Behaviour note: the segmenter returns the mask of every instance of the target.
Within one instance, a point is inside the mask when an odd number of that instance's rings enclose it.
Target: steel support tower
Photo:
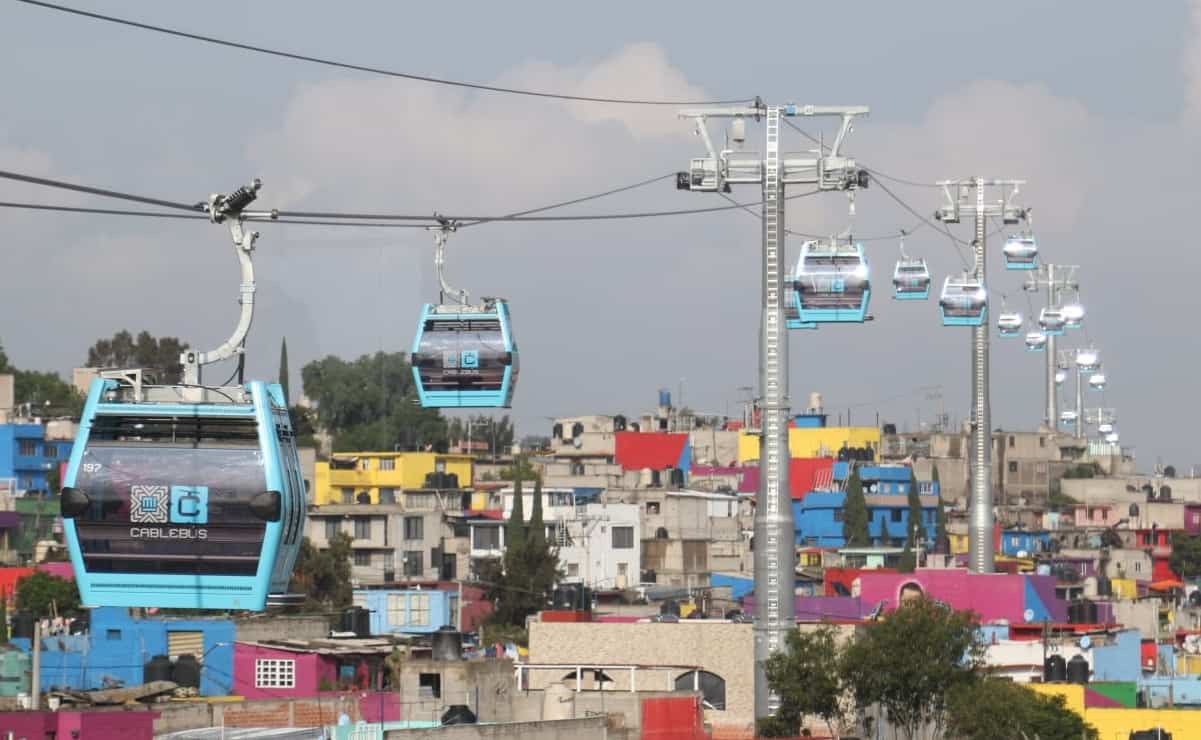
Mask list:
[[[1023,285],[1023,289],[1029,292],[1036,292],[1041,288],[1045,287],[1047,291],[1047,307],[1059,306],[1060,290],[1078,290],[1079,286],[1075,279],[1075,272],[1079,267],[1072,265],[1059,265],[1047,263],[1039,266],[1035,272],[1029,276]],[[1055,381],[1057,366],[1057,337],[1049,334],[1046,338],[1045,353],[1045,393],[1044,424],[1052,432],[1057,431],[1058,419],[1057,387]],[[1037,317],[1031,317],[1032,321],[1036,321]]]
[[[778,700],[769,689],[764,671],[768,656],[786,648],[786,635],[795,629],[795,531],[790,497],[788,420],[790,415],[788,330],[786,326],[785,235],[785,185],[808,184],[819,190],[851,190],[868,185],[868,173],[838,153],[855,117],[869,113],[867,107],[782,105],[769,106],[757,101],[753,106],[681,110],[680,117],[692,119],[707,148],[707,156],[691,159],[689,171],[678,173],[677,188],[705,192],[729,192],[729,184],[758,184],[762,192],[762,254],[758,366],[760,375],[761,438],[759,459],[760,479],[754,518],[754,577],[755,717],[771,716],[778,708]],[[838,116],[842,126],[830,147],[821,146],[815,153],[785,154],[781,152],[781,124],[785,117]],[[742,151],[747,119],[765,123],[764,153]],[[708,118],[732,119],[726,148],[716,151],[705,124]]]
[[[972,327],[971,362],[971,429],[969,543],[969,567],[975,573],[991,573],[994,567],[991,443],[991,425],[989,389],[989,323],[986,260],[986,227],[988,216],[999,216],[1005,224],[1015,224],[1026,215],[1026,211],[1010,204],[1024,180],[990,180],[978,177],[962,180],[943,181],[938,184],[943,187],[948,203],[934,215],[945,223],[959,223],[963,211],[973,214],[975,227],[973,243],[975,262],[972,275],[986,288],[985,319],[981,325]],[[988,188],[998,189],[1002,197],[992,202],[985,200]]]

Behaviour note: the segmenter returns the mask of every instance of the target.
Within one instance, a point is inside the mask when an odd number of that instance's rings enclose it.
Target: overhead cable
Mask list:
[[[97,20],[225,47],[332,67],[433,84],[472,89],[481,91],[569,101],[628,105],[665,106],[731,105],[750,102],[752,98],[711,101],[661,100],[574,95],[474,83],[403,72],[281,50],[189,32],[80,9],[40,0],[16,0],[25,4]]]

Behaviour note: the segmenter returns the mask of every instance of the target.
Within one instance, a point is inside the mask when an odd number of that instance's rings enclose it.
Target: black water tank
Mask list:
[[[445,487],[451,489],[455,489],[459,488],[459,481],[457,473],[447,473],[444,478],[446,485]]]
[[[32,639],[34,635],[35,618],[30,612],[20,611],[13,614],[11,622],[11,637],[15,638],[20,637]]]
[[[1129,734],[1129,740],[1172,740],[1172,734],[1169,732],[1160,728],[1149,729],[1151,730],[1133,731]]]
[[[651,472],[651,487],[662,487],[661,475],[661,471],[654,469]]]
[[[1068,661],[1066,667],[1066,675],[1068,683],[1079,684],[1087,684],[1089,681],[1089,664],[1087,660],[1083,655],[1077,654]]]
[[[896,435],[896,425],[893,423],[885,423],[883,426],[883,434],[888,435]]]
[[[143,682],[148,683],[154,681],[172,681],[172,664],[167,655],[156,655],[149,661],[144,664],[144,673]]]
[[[180,686],[199,688],[200,684],[200,664],[194,655],[187,654],[178,656],[171,672],[171,680]]]
[[[1066,679],[1066,661],[1062,656],[1056,654],[1048,657],[1044,663],[1044,681],[1048,683],[1057,682],[1064,682]]]
[[[660,606],[660,614],[674,616],[678,618],[681,611],[679,603],[674,600],[670,599],[663,602]]]
[[[446,710],[441,717],[441,725],[450,725],[475,724],[477,720],[476,716],[468,706],[464,705],[453,705]]]
[[[360,607],[350,607],[343,610],[341,622],[341,632],[352,632],[359,637],[367,637],[371,636],[370,620],[370,613],[367,609]]]
[[[634,422],[630,424],[632,432],[640,432],[641,426],[639,422]]]
[[[1112,584],[1110,579],[1106,575],[1102,575],[1097,578],[1097,592],[1099,597],[1112,597]]]
[[[627,422],[626,417],[622,415],[615,416],[613,421],[614,425],[614,432],[621,432],[626,430]]]
[[[90,612],[85,610],[79,613],[72,621],[69,628],[69,634],[85,634],[89,631],[90,625]]]
[[[571,430],[572,434],[572,438],[578,437],[580,435],[584,432],[584,427],[582,423],[577,422],[573,424]]]
[[[1081,600],[1082,606],[1082,623],[1087,624],[1095,624],[1098,622],[1099,610],[1096,602],[1088,599]]]
[[[432,634],[432,656],[434,660],[443,661],[458,661],[462,659],[461,635],[453,626],[443,626]]]

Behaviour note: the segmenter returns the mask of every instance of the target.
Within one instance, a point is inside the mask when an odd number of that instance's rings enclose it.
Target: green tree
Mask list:
[[[29,403],[31,414],[46,416],[65,416],[78,417],[82,410],[84,398],[72,385],[62,380],[56,373],[36,371],[16,370],[14,374],[14,399],[17,405]]]
[[[498,455],[507,454],[515,441],[515,428],[508,414],[498,418],[480,414],[464,419],[458,416],[449,421],[448,434],[451,444],[465,443],[469,441],[474,445],[485,444],[489,454]]]
[[[872,545],[869,529],[869,514],[858,470],[852,470],[846,484],[846,494],[844,506],[843,534],[848,547],[864,547]]]
[[[918,490],[918,483],[915,472],[911,468],[911,474],[907,499],[908,507],[907,529],[905,547],[899,570],[904,573],[910,573],[915,570],[918,559],[917,554],[921,547],[926,534],[923,524],[923,511]]]
[[[846,713],[844,702],[846,692],[840,670],[835,628],[825,625],[808,632],[792,631],[787,634],[788,650],[775,653],[766,661],[765,672],[770,687],[779,698],[780,705],[773,722],[760,722],[760,736],[794,737],[798,734],[805,717],[814,717],[824,722],[833,736],[838,738],[842,730],[842,721]],[[765,736],[765,730],[774,734]]]
[[[513,465],[499,471],[499,478],[502,480],[513,480],[518,477],[525,480],[530,480],[537,479],[539,475],[537,470],[531,462],[524,456],[518,456],[514,461]]]
[[[141,331],[135,339],[128,330],[121,330],[108,339],[99,339],[88,351],[85,366],[96,368],[141,368],[158,370],[158,382],[169,384],[182,381],[182,366],[179,357],[190,346],[176,337],[156,338],[147,331]]]
[[[352,602],[351,568],[352,538],[344,532],[339,532],[329,543],[326,549],[317,549],[308,538],[304,538],[292,577],[290,590],[294,593],[303,593],[306,597],[304,608],[308,611],[322,611],[337,610],[350,606]]]
[[[546,532],[543,515],[542,483],[540,478],[535,478],[534,483],[532,510],[527,535],[533,549],[537,550],[543,548],[546,543]]]
[[[1201,577],[1201,536],[1187,534],[1183,532],[1173,532],[1171,538],[1172,551],[1169,562],[1172,570],[1182,578],[1188,579]]]
[[[317,431],[315,413],[310,409],[299,406],[290,406],[289,411],[297,447],[317,447],[316,435]]]
[[[66,579],[39,571],[18,579],[16,587],[16,604],[18,609],[32,613],[37,619],[54,615],[67,616],[77,613],[80,607],[80,598],[78,588],[74,581]]]
[[[377,352],[373,355],[364,355],[351,362],[332,356],[305,364],[301,373],[305,395],[317,403],[317,423],[334,436],[333,451],[447,449],[448,439],[447,422],[436,409],[421,408],[411,370],[405,354]]]
[[[527,533],[522,500],[522,481],[520,477],[514,481],[514,503],[506,528],[503,558],[484,561],[478,569],[478,576],[489,600],[495,605],[489,621],[492,625],[524,628],[526,617],[545,608],[549,604],[553,590],[559,579],[558,555],[545,536],[544,528],[541,536]],[[534,511],[537,517],[541,517],[541,484],[536,476],[531,476],[535,482]]]
[[[923,597],[902,604],[882,621],[871,626],[845,650],[842,665],[843,679],[861,713],[875,705],[882,706],[889,721],[912,740],[926,725],[943,723],[947,695],[952,690],[975,681],[983,659],[984,647],[977,638],[978,620],[971,612],[953,610],[943,604]]]
[[[944,502],[940,493],[939,495],[936,516],[936,531],[935,552],[947,554],[950,550],[949,537],[947,529],[947,515]]]
[[[521,477],[514,481],[513,503],[509,519],[506,524],[505,535],[505,549],[518,548],[524,546],[527,526],[524,515],[524,498]]]
[[[987,678],[980,681],[959,685],[949,693],[947,704],[947,736],[966,740],[1009,740],[1024,738],[1031,740],[1097,740],[1097,731],[1079,715],[1067,708],[1064,697],[1041,695],[1020,684],[997,678]]]
[[[3,347],[3,343],[0,343],[0,374],[5,374],[12,373],[14,369],[9,363],[9,359]]]
[[[278,378],[278,382],[281,386],[286,404],[290,406],[291,402],[289,372],[286,336],[281,342]]]

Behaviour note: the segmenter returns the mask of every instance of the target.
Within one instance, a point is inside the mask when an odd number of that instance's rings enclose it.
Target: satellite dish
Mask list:
[[[1023,613],[1023,618],[1026,623],[1032,622],[1035,616],[1034,610],[1027,608]]]
[[[572,439],[573,446],[578,449],[582,447],[583,440],[578,437]]]
[[[1087,635],[1083,635],[1080,639],[1078,643],[1081,649],[1087,649],[1091,647],[1091,638]]]

